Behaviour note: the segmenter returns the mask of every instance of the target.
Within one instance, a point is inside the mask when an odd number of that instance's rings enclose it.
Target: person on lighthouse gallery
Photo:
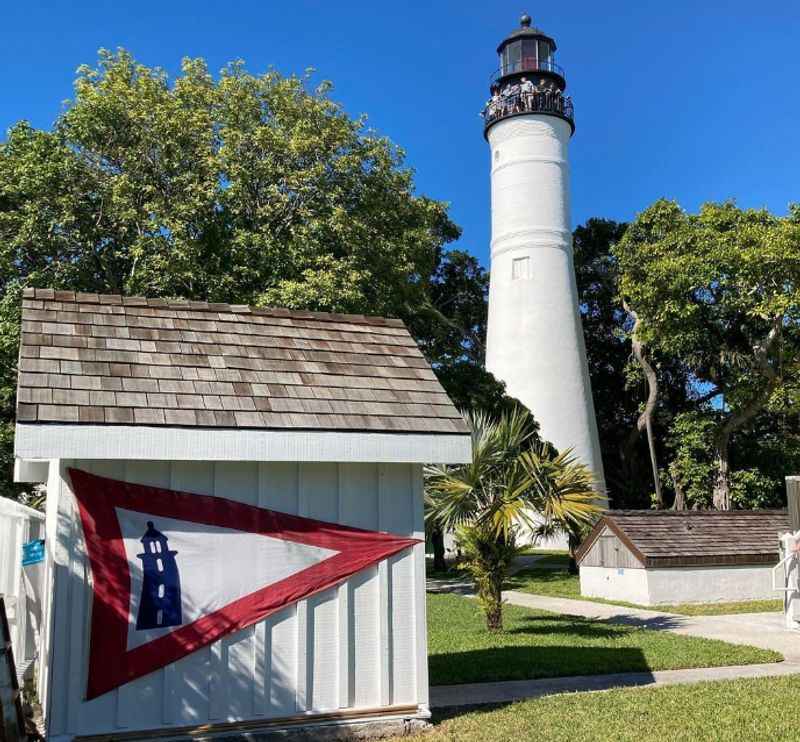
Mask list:
[[[526,77],[522,77],[520,88],[522,100],[522,106],[524,110],[531,110],[533,106],[533,95],[535,91],[535,88],[532,82]]]

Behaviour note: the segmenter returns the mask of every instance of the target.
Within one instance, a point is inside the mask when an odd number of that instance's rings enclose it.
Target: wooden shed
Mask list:
[[[779,561],[778,550],[779,536],[789,530],[789,518],[786,510],[736,511],[666,511],[620,510],[607,512],[597,523],[576,554],[582,595],[645,605],[758,600],[779,597],[772,590],[771,568]]]
[[[47,487],[44,635],[39,685],[49,739],[64,740],[101,735],[120,740],[154,730],[177,735],[315,724],[405,723],[428,716],[422,464],[430,462],[459,463],[471,458],[468,430],[400,320],[189,302],[175,302],[36,289],[24,295],[16,444],[20,469],[39,472]],[[108,626],[123,621],[125,633],[118,648]],[[148,560],[159,573],[148,594]],[[237,601],[226,605],[225,591],[239,590]],[[203,592],[200,601],[186,603],[190,590]],[[131,538],[126,523],[140,529]],[[269,569],[281,574],[270,584]]]

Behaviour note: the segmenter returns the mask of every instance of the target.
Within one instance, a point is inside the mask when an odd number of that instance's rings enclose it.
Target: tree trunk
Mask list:
[[[652,421],[652,411],[646,416],[646,428],[649,451],[654,484],[655,500],[656,509],[664,509],[664,502],[659,473]]]
[[[502,599],[502,578],[498,579],[493,575],[488,581],[487,592],[485,596],[485,610],[487,629],[491,632],[499,632],[503,630]]]
[[[447,570],[447,566],[445,556],[445,549],[444,534],[440,527],[434,527],[431,533],[431,541],[433,549],[433,569],[437,572],[443,572]]]
[[[673,510],[681,511],[687,509],[686,496],[681,484],[673,476],[673,485],[675,492],[675,499],[673,505]]]
[[[713,490],[712,505],[717,510],[732,510],[730,487],[729,443],[730,439],[730,433],[723,433],[715,446],[715,454],[716,476]]]
[[[574,575],[578,575],[579,571],[575,555],[580,543],[579,537],[575,534],[570,533],[568,536],[568,551],[569,557],[568,570],[568,574]]]
[[[715,441],[715,453],[716,475],[712,498],[714,508],[718,510],[731,510],[729,446],[731,435],[754,417],[767,403],[779,380],[775,369],[771,366],[769,357],[771,350],[782,333],[782,315],[773,319],[771,328],[765,339],[754,347],[755,360],[761,374],[766,381],[765,386],[737,413],[732,413],[717,433]]]
[[[657,374],[652,366],[645,357],[643,345],[637,336],[637,331],[640,325],[640,319],[635,311],[630,308],[627,301],[623,300],[623,307],[634,319],[634,324],[631,334],[632,349],[637,361],[642,369],[648,386],[648,396],[645,406],[628,438],[624,449],[626,457],[631,457],[634,446],[642,431],[646,431],[654,486],[656,509],[663,509],[664,503],[658,468],[658,464],[652,422],[653,415],[657,404],[659,391]]]

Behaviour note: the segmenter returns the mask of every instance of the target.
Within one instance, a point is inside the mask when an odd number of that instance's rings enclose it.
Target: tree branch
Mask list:
[[[663,498],[660,481],[652,425],[652,419],[658,400],[658,380],[656,372],[645,357],[643,345],[637,335],[641,320],[637,313],[628,305],[627,300],[622,299],[623,307],[634,319],[634,325],[631,332],[631,339],[632,349],[637,361],[642,369],[648,385],[648,395],[644,409],[637,419],[636,425],[627,438],[624,450],[624,456],[629,457],[642,431],[646,429],[657,504],[663,508]]]
[[[768,401],[778,382],[778,376],[775,370],[769,363],[769,356],[770,352],[781,335],[783,314],[773,319],[772,326],[766,337],[753,348],[756,363],[761,373],[762,377],[766,379],[766,385],[757,393],[751,399],[738,413],[732,414],[722,427],[717,438],[722,440],[754,417]]]
[[[724,394],[724,390],[720,384],[716,388],[708,392],[693,400],[697,404],[703,404],[719,396]]]
[[[485,356],[485,346],[480,340],[478,334],[469,330],[445,315],[430,301],[427,297],[422,308],[426,311],[432,313],[439,322],[460,333],[463,337],[468,339],[478,351],[482,357]]]

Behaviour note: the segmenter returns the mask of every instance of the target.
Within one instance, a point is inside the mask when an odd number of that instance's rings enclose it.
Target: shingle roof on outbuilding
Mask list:
[[[171,301],[28,288],[24,293],[17,417],[18,423],[72,423],[279,429],[466,434],[466,426],[401,320],[200,302]]]
[[[788,512],[783,510],[727,511],[666,511],[644,510],[613,510],[605,513],[581,545],[575,557],[579,563],[605,529],[614,533],[645,567],[773,563],[777,561],[778,535],[791,530]]]

